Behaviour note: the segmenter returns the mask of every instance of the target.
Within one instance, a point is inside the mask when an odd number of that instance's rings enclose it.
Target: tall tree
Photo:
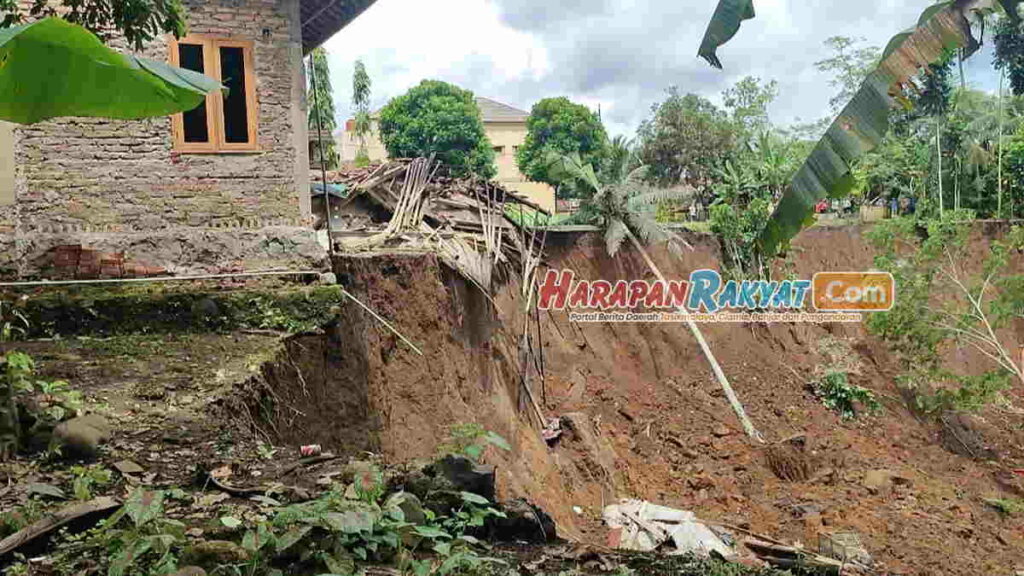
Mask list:
[[[354,120],[354,131],[359,144],[355,161],[358,166],[363,167],[371,162],[368,154],[367,143],[372,131],[372,122],[370,104],[372,83],[362,60],[356,60],[353,76],[353,106],[355,111]]]
[[[994,55],[994,63],[996,68],[1004,73],[1009,79],[1012,92],[1016,96],[1024,95],[1024,31],[1022,23],[1009,17],[999,18],[996,27],[993,42],[995,48]]]
[[[638,132],[640,160],[648,166],[647,177],[661,185],[672,186],[685,183],[701,190],[706,189],[715,170],[727,160],[734,149],[737,137],[736,127],[727,114],[705,98],[692,94],[683,95],[674,87],[669,89],[667,100],[653,107],[651,118],[643,122]]]
[[[830,101],[833,110],[837,112],[843,108],[853,97],[857,93],[864,81],[877,65],[881,57],[881,52],[877,46],[863,46],[864,39],[841,36],[834,36],[825,41],[826,48],[834,53],[831,57],[815,63],[815,67],[820,71],[832,74],[831,84],[838,92]]]
[[[327,52],[323,47],[316,47],[310,55],[312,62],[312,76],[308,88],[308,128],[312,134],[321,136],[315,147],[316,156],[313,160],[318,166],[322,157],[328,169],[336,169],[339,163],[339,156],[336,150],[333,134],[337,127]]]
[[[450,167],[455,176],[472,174],[489,179],[496,175],[493,149],[484,129],[482,120],[473,93],[444,82],[433,80],[425,80],[405,94],[390,101],[380,112],[379,128],[384,146],[392,158],[405,158],[435,155],[438,160]]]
[[[575,153],[587,164],[599,166],[605,157],[607,144],[607,135],[599,116],[583,105],[571,102],[567,97],[543,99],[535,104],[527,121],[527,137],[517,153],[517,164],[521,172],[530,180],[547,183],[558,188],[560,197],[578,197],[588,192],[577,186],[576,180],[555,181],[548,169],[547,160],[552,152],[563,155]]]
[[[747,76],[723,93],[723,102],[726,109],[730,111],[733,119],[750,134],[758,134],[769,129],[771,124],[768,112],[768,108],[777,97],[779,92],[777,80],[762,82],[760,78]]]

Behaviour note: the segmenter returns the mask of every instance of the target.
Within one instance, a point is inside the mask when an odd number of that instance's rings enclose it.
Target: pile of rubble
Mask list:
[[[321,182],[314,182],[318,229],[328,229],[337,250],[344,253],[422,251],[435,252],[447,264],[483,288],[491,289],[493,272],[498,267],[522,268],[532,253],[533,240],[509,217],[509,213],[546,213],[541,207],[496,184],[476,178],[455,178],[447,175],[443,166],[428,157],[410,160],[395,160],[365,168],[355,168],[329,173],[326,195]],[[324,216],[324,197],[329,198],[331,218],[329,222]]]

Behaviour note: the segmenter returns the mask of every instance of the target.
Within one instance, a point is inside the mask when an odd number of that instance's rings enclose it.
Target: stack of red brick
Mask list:
[[[126,261],[124,253],[113,253],[84,248],[80,245],[65,245],[54,248],[52,252],[54,269],[58,276],[67,278],[82,279],[117,278],[149,277],[167,274],[167,270],[162,267],[149,266],[138,262]]]

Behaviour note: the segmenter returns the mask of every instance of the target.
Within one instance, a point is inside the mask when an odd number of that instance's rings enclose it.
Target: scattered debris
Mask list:
[[[506,207],[523,207],[531,212],[548,213],[539,206],[494,183],[472,178],[451,178],[440,173],[440,164],[426,158],[395,160],[364,169],[350,169],[329,174],[330,182],[344,185],[349,192],[344,199],[332,199],[332,223],[338,218],[335,238],[343,252],[354,253],[372,251],[383,248],[435,252],[450,266],[468,279],[490,291],[494,267],[520,261],[527,255],[517,229],[505,213]],[[379,216],[382,209],[389,219],[384,223]]]
[[[214,473],[206,470],[200,466],[196,472],[196,483],[201,486],[212,486],[232,496],[241,497],[248,497],[258,495],[265,495],[266,488],[241,488],[228,485],[217,478]]]
[[[547,425],[542,431],[542,437],[549,445],[553,445],[562,435],[561,420],[560,418],[550,418]]]
[[[609,540],[610,547],[628,550],[647,552],[656,550],[664,543],[671,540],[675,549],[671,554],[694,554],[705,558],[713,553],[725,559],[735,558],[736,554],[718,535],[705,525],[699,522],[692,512],[674,509],[638,500],[623,500],[619,503],[605,507],[603,516],[605,521],[611,529]]]
[[[309,445],[304,445],[300,447],[300,454],[304,457],[308,457],[320,455],[322,451],[322,446],[319,444],[313,444]]]
[[[824,534],[819,535],[819,553],[832,559],[858,564],[865,567],[870,567],[873,563],[873,559],[864,547],[858,534],[850,532],[840,532],[842,533]]]
[[[127,460],[123,460],[113,464],[113,467],[119,472],[124,475],[130,475],[141,474],[145,472],[144,468],[134,462]]]

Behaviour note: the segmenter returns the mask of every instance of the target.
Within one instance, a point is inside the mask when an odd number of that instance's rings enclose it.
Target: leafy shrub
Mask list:
[[[830,371],[824,375],[815,386],[815,393],[826,407],[840,414],[844,420],[852,420],[858,416],[857,405],[872,413],[880,410],[881,406],[872,392],[862,387],[849,383],[847,372]]]
[[[22,505],[0,513],[0,540],[32,524],[42,518],[44,515],[45,504],[40,500],[32,498]]]
[[[1016,498],[1004,498],[1000,499],[985,499],[984,502],[995,509],[1001,514],[1005,516],[1018,516],[1024,514],[1024,499]]]
[[[70,471],[74,477],[73,484],[73,492],[76,499],[85,501],[92,499],[93,495],[92,491],[94,487],[109,485],[112,479],[112,472],[109,470],[99,465],[94,465],[90,466],[75,466],[71,467]]]
[[[171,574],[178,568],[178,560],[186,541],[182,522],[165,517],[164,502],[172,493],[136,489],[120,509],[93,529],[82,534],[71,536],[57,554],[55,565],[60,573],[73,574],[90,565],[105,568],[107,576],[153,576]]]
[[[939,414],[948,410],[977,411],[997,399],[1011,379],[1021,376],[1015,357],[1003,345],[994,331],[1024,313],[1024,276],[1008,273],[1011,253],[1024,247],[1024,230],[1017,226],[1001,241],[992,242],[980,274],[969,274],[963,267],[969,259],[967,249],[974,214],[967,211],[951,211],[937,219],[896,218],[878,223],[866,235],[877,250],[876,266],[893,274],[900,293],[891,311],[872,314],[867,323],[869,331],[885,339],[899,353],[908,370],[897,381],[913,400],[910,407],[926,414]],[[958,374],[947,368],[940,353],[944,343],[971,346],[994,361],[995,367],[978,376]],[[935,302],[935,294],[953,295],[940,305]]]
[[[717,202],[710,207],[711,230],[718,238],[722,245],[729,275],[736,279],[752,279],[760,277],[761,271],[764,264],[759,257],[757,242],[769,219],[771,208],[770,202],[765,198],[755,198],[744,208],[737,208],[726,202]]]
[[[12,351],[3,358],[2,377],[0,384],[0,460],[24,446],[27,438],[38,431],[52,428],[61,421],[77,415],[82,406],[82,397],[80,392],[72,389],[66,381],[35,380],[35,363],[31,356],[22,352]]]

